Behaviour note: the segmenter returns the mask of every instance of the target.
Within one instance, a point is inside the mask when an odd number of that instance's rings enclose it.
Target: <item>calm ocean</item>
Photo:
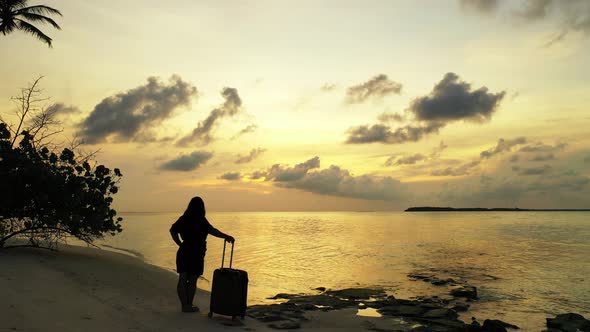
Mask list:
[[[479,319],[497,318],[519,325],[527,330],[539,330],[544,326],[545,318],[559,313],[574,312],[590,316],[590,212],[502,212],[498,213],[444,212],[413,213],[395,212],[277,212],[233,213],[208,213],[208,219],[214,226],[236,238],[233,267],[247,270],[250,278],[249,304],[264,302],[267,297],[280,293],[308,292],[317,287],[337,288],[378,286],[390,289],[395,296],[401,298],[424,294],[432,295],[448,291],[421,281],[410,281],[406,275],[413,272],[432,271],[436,274],[464,280],[477,287],[481,297],[462,318],[469,322],[471,315]],[[171,270],[175,269],[176,246],[168,235],[169,226],[179,217],[179,213],[124,213],[124,232],[101,243],[135,253],[149,263]],[[213,270],[220,266],[223,240],[209,236],[204,279],[199,281],[199,288],[209,289]],[[171,285],[171,296],[175,296],[175,285]]]

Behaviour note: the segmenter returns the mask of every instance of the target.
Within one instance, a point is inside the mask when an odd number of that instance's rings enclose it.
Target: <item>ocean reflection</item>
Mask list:
[[[271,212],[265,213],[208,213],[208,218],[215,227],[234,236],[236,240],[234,267],[248,271],[250,278],[249,303],[258,303],[277,293],[307,292],[317,287],[339,288],[365,286],[380,286],[388,288],[398,297],[435,294],[445,289],[431,284],[407,279],[410,272],[427,270],[478,286],[481,300],[474,304],[468,314],[478,317],[498,317],[516,324],[540,329],[547,315],[565,312],[587,312],[590,308],[590,286],[586,276],[590,275],[590,264],[586,263],[590,253],[590,225],[586,221],[590,214],[583,212],[565,212],[435,213],[361,213],[339,212],[327,213]],[[123,214],[125,232],[105,241],[108,245],[143,255],[147,262],[172,270],[175,266],[176,247],[167,230],[180,213]],[[204,279],[198,287],[209,288],[213,270],[221,265],[222,240],[209,236]]]

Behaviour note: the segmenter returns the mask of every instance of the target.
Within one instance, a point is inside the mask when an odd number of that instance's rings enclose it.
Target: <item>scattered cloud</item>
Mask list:
[[[560,173],[541,177],[530,184],[529,190],[534,191],[538,191],[554,193],[558,193],[562,191],[580,191],[586,189],[590,183],[590,179],[586,176],[581,175],[574,171],[571,170]]]
[[[221,94],[225,101],[222,105],[212,110],[207,118],[203,121],[199,122],[198,126],[189,134],[177,141],[176,146],[187,146],[196,143],[202,145],[207,145],[213,140],[211,133],[219,119],[226,117],[231,117],[237,114],[241,110],[242,102],[241,98],[239,97],[237,89],[229,87],[222,88]]]
[[[552,171],[552,167],[549,165],[543,165],[545,166],[537,167],[533,167],[525,168],[517,166],[513,166],[512,169],[514,171],[518,173],[516,174],[523,176],[542,175],[546,174]]]
[[[385,166],[402,165],[412,165],[418,163],[416,162],[427,160],[428,158],[427,156],[417,153],[419,154],[408,155],[410,156],[395,157],[391,157],[386,161]]]
[[[414,142],[419,140],[429,133],[438,133],[438,130],[445,125],[441,123],[430,123],[422,125],[420,124],[416,126],[410,125],[399,127],[392,131],[391,127],[381,124],[376,124],[371,126],[363,125],[351,128],[348,131],[348,137],[345,143],[354,144],[361,144],[378,142],[388,144],[398,144],[408,142]]]
[[[548,161],[556,159],[553,153],[549,153],[547,154],[543,154],[537,155],[530,159],[528,160],[536,162],[543,161]]]
[[[265,178],[266,182],[267,181],[271,180],[279,182],[287,182],[292,181],[299,180],[305,176],[310,170],[315,169],[320,167],[320,160],[317,156],[302,163],[298,164],[293,167],[289,167],[283,166],[279,164],[274,164],[272,167],[265,171],[259,171],[252,174],[251,178],[254,179]]]
[[[520,152],[535,153],[552,153],[560,151],[567,147],[567,143],[560,143],[553,145],[546,144],[541,142],[536,142],[538,143],[528,145],[523,147],[519,150]]]
[[[460,0],[463,7],[484,14],[492,14],[498,11],[502,4],[506,4],[506,7],[512,7],[511,13],[514,18],[523,22],[532,23],[549,19],[556,19],[557,30],[546,46],[550,46],[555,43],[563,40],[566,36],[572,32],[580,32],[590,36],[590,1],[584,0],[523,0],[519,1],[505,0]],[[520,6],[515,7],[511,5],[516,1]]]
[[[519,138],[505,140],[507,139],[500,138],[497,143],[495,147],[489,149],[481,152],[480,155],[481,158],[490,158],[498,154],[505,152],[510,152],[514,146],[519,145],[525,144],[528,140],[524,137],[517,137]]]
[[[285,188],[291,188],[319,194],[326,195],[372,200],[395,201],[399,200],[404,197],[406,192],[405,187],[401,182],[391,177],[384,177],[368,175],[354,176],[348,171],[332,164],[328,169],[316,170],[320,168],[320,161],[319,157],[315,157],[293,167],[280,166],[278,163],[274,165],[269,169],[253,173],[250,178],[263,178],[267,181],[271,181],[277,186]]]
[[[417,141],[430,134],[437,133],[449,123],[462,120],[482,123],[488,121],[497,109],[506,92],[493,93],[488,91],[487,87],[483,87],[473,90],[471,84],[460,80],[457,74],[447,73],[441,81],[436,84],[429,95],[415,98],[406,112],[413,118],[413,122],[394,129],[386,124],[363,125],[349,128],[346,143],[353,144],[362,144],[379,142],[386,144],[397,144]],[[390,115],[386,113],[384,120]]]
[[[529,0],[525,2],[523,7],[517,11],[517,15],[527,20],[531,20],[532,21],[541,19],[546,17],[548,12],[548,8],[552,1],[553,0]]]
[[[433,149],[433,150],[429,156],[431,159],[438,158],[443,151],[448,148],[448,145],[445,144],[444,141],[440,141],[439,145]]]
[[[237,155],[237,158],[235,162],[237,164],[249,163],[250,162],[259,156],[267,150],[265,149],[260,148],[256,148],[251,150],[249,154],[245,156],[239,155]]]
[[[255,124],[251,124],[241,130],[232,137],[231,139],[234,140],[239,137],[245,134],[254,132],[257,130],[258,126]]]
[[[448,146],[442,141],[437,146],[433,148],[430,154],[426,155],[420,153],[405,155],[392,155],[387,157],[389,158],[385,161],[384,166],[389,166],[414,165],[419,162],[423,163],[422,167],[429,167],[428,163],[434,161],[438,164],[440,162],[438,159],[440,155]],[[445,164],[450,161],[445,160]]]
[[[456,166],[452,166],[440,169],[433,170],[430,175],[437,176],[462,176],[471,174],[474,169],[487,159],[489,159],[498,154],[511,151],[514,146],[525,144],[527,141],[525,137],[520,137],[512,139],[506,139],[500,138],[494,147],[493,147],[480,153],[479,158],[472,161],[466,162]],[[517,162],[518,157],[513,156],[510,162]],[[444,144],[442,141],[440,145]]]
[[[79,114],[82,112],[81,111],[78,107],[74,106],[68,106],[62,103],[56,103],[47,107],[46,111],[50,113],[57,115],[55,116],[70,115],[74,115]]]
[[[394,122],[403,122],[404,120],[404,118],[401,114],[397,113],[384,112],[378,116],[378,120],[383,123]]]
[[[353,104],[362,103],[371,98],[379,99],[392,94],[400,94],[402,89],[402,84],[391,80],[384,74],[379,74],[368,81],[361,84],[349,87],[346,93],[346,102],[349,104]]]
[[[471,84],[459,80],[459,76],[454,73],[447,73],[441,81],[436,84],[432,92],[428,95],[414,99],[410,106],[410,110],[415,116],[417,120],[424,121],[450,122],[460,120],[466,120],[478,122],[484,122],[489,120],[498,107],[505,95],[504,91],[497,93],[488,92],[488,87],[481,87],[476,90],[472,90]]]
[[[325,83],[320,87],[320,91],[325,92],[329,92],[334,91],[337,87],[337,85],[332,83]]]
[[[155,134],[151,131],[154,127],[173,115],[175,110],[183,106],[189,106],[192,97],[197,96],[197,88],[184,81],[178,76],[174,75],[169,80],[168,84],[161,82],[155,77],[149,77],[146,84],[124,92],[103,99],[81,123],[79,133],[86,143],[92,144],[103,142],[110,138],[118,142],[141,141],[155,141]]]
[[[473,169],[478,166],[482,162],[479,160],[475,160],[473,161],[464,163],[458,166],[444,168],[444,169],[433,170],[430,175],[437,176],[461,176],[470,174]]]
[[[468,10],[472,10],[477,12],[486,13],[490,13],[497,9],[498,5],[499,5],[498,0],[460,0],[462,7]]]
[[[241,173],[239,172],[228,172],[226,173],[225,173],[219,177],[221,179],[231,181],[236,181],[241,179]]]
[[[187,155],[182,155],[176,158],[162,164],[160,168],[164,170],[177,171],[191,171],[198,168],[209,160],[213,157],[213,153],[205,151],[195,151]]]

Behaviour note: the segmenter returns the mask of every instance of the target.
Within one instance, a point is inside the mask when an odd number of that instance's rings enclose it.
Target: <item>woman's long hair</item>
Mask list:
[[[197,196],[198,197],[193,197],[189,203],[189,204],[183,215],[183,217],[187,220],[192,220],[204,218],[206,213],[205,208],[204,202],[201,198]]]

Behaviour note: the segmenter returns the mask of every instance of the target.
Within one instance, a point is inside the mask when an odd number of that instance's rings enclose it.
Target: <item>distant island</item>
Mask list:
[[[551,212],[579,211],[590,211],[590,209],[533,209],[511,208],[481,208],[477,207],[473,208],[464,208],[442,207],[428,207],[411,207],[406,209],[405,212],[467,212],[471,211],[482,212],[495,212],[499,211],[504,212],[538,211]]]

